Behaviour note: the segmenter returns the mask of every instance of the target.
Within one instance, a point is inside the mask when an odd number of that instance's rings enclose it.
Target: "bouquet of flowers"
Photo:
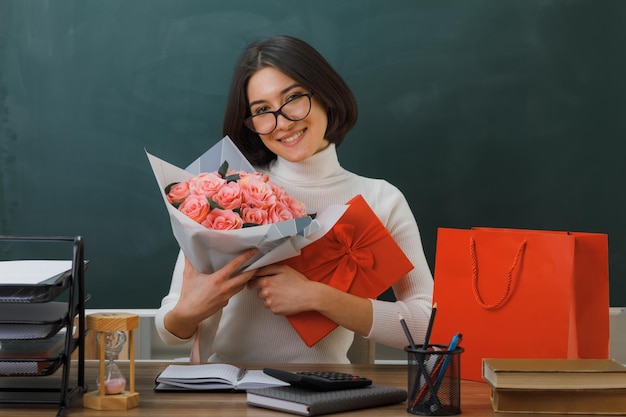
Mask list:
[[[305,207],[285,194],[284,190],[274,185],[266,175],[256,172],[229,138],[225,137],[184,170],[178,168],[147,153],[151,165],[169,214],[173,232],[181,248],[197,270],[208,273],[220,268],[236,255],[251,247],[259,248],[259,253],[244,265],[244,271],[279,262],[293,267],[308,278],[363,297],[375,298],[414,267],[361,195],[357,195],[346,204],[329,206],[312,216],[307,216]],[[303,312],[286,317],[307,346],[313,346],[338,325],[318,312]]]
[[[303,247],[313,242],[327,232],[348,207],[342,206],[330,207],[314,219],[306,214],[305,206],[287,195],[283,189],[273,184],[265,174],[258,173],[229,138],[225,137],[183,170],[146,152],[170,217],[173,233],[182,250],[198,271],[210,273],[222,267],[235,256],[253,246],[260,251],[244,265],[244,270],[265,266],[298,255]]]

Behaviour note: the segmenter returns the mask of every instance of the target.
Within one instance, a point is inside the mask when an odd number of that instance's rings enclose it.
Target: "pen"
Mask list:
[[[239,370],[237,377],[237,382],[238,382],[246,375],[247,371],[248,370],[244,367],[241,367]]]
[[[416,346],[414,340],[402,315],[399,312],[398,316],[402,327],[408,340],[410,348],[414,350],[416,349]]]
[[[421,347],[425,350],[428,350],[429,341],[433,326],[435,317],[437,310],[437,303],[435,303],[432,308],[431,314],[428,325],[423,346]]]
[[[445,375],[447,368],[452,357],[452,353],[457,347],[459,342],[462,336],[459,332],[453,336],[452,340],[449,345],[448,349],[448,353],[446,355],[438,375],[434,388],[436,394],[437,390],[438,390]]]

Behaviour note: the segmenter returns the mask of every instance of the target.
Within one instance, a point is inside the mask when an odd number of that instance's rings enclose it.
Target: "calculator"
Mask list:
[[[322,371],[307,371],[293,372],[272,368],[264,368],[262,372],[273,377],[289,383],[293,386],[321,391],[326,391],[346,389],[366,387],[372,384],[372,380],[367,378],[347,373]]]

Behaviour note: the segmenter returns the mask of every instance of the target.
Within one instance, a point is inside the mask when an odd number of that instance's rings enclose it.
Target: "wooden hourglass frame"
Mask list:
[[[83,407],[100,410],[123,410],[137,407],[139,403],[139,393],[135,392],[134,332],[139,326],[139,316],[127,313],[95,313],[87,316],[86,321],[86,327],[91,330],[98,332],[97,336],[101,342],[99,348],[99,369],[98,380],[99,390],[88,392],[83,397]],[[104,332],[124,331],[128,333],[128,344],[130,365],[129,378],[129,389],[117,394],[107,394],[105,384],[105,369],[107,360],[105,357]]]

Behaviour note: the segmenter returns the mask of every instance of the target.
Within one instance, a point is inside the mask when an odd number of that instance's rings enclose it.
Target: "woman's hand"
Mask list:
[[[275,314],[288,315],[310,310],[312,309],[312,297],[315,285],[321,285],[315,282],[309,281],[306,277],[290,267],[285,265],[275,264],[257,269],[256,278],[248,282],[248,288],[258,290],[258,297],[264,300],[265,307],[271,310]]]
[[[165,326],[168,330],[179,338],[186,339],[192,336],[195,332],[199,323],[214,314],[227,305],[230,298],[246,287],[246,283],[255,275],[256,270],[249,271],[233,275],[244,263],[256,253],[257,249],[251,249],[234,258],[221,269],[211,274],[204,274],[196,271],[189,260],[185,257],[185,263],[181,293],[180,297],[176,305],[164,318]]]
[[[248,288],[257,289],[259,298],[263,299],[265,307],[269,309],[275,314],[288,315],[310,310],[312,309],[310,296],[316,283],[308,280],[305,276],[288,266],[276,264],[258,268],[255,279],[248,282]]]
[[[257,289],[259,298],[264,299],[264,306],[276,314],[289,315],[305,311],[317,311],[342,326],[363,335],[369,335],[373,320],[373,308],[370,300],[341,291],[323,283],[308,280],[305,276],[288,266],[276,264],[257,269],[256,278],[248,282],[248,287]]]

